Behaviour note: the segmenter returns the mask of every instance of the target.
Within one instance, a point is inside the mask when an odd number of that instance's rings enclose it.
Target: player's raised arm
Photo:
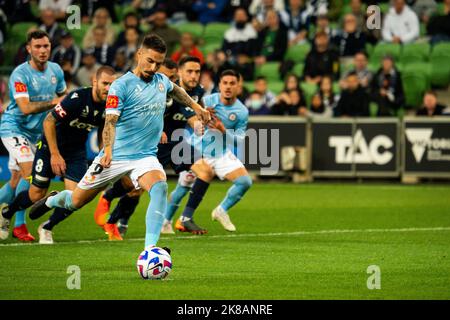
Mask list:
[[[173,82],[173,90],[168,93],[168,95],[169,95],[178,102],[193,109],[197,115],[199,119],[205,123],[209,121],[211,118],[209,111],[203,108],[200,104],[196,102],[187,94],[185,90]]]

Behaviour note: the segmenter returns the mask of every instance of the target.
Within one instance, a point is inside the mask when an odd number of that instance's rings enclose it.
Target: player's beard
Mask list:
[[[152,81],[154,74],[155,73],[151,74],[146,73],[148,74],[146,74],[142,72],[140,76],[140,77],[144,82],[148,83]]]

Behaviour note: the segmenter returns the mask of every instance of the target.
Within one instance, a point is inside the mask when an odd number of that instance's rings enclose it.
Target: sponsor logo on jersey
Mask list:
[[[15,91],[18,93],[27,92],[27,88],[25,84],[20,82],[16,82],[14,83]]]
[[[71,127],[75,127],[79,129],[84,129],[90,132],[92,129],[96,128],[96,126],[86,123],[80,122],[78,118],[73,120],[69,123]]]
[[[71,95],[71,99],[75,99],[79,97],[78,95],[79,94],[75,92]]]
[[[66,112],[60,104],[59,104],[55,106],[55,109],[54,109],[57,114],[62,118],[64,118],[67,114]]]
[[[107,97],[106,108],[118,108],[119,100],[118,96],[111,95]]]

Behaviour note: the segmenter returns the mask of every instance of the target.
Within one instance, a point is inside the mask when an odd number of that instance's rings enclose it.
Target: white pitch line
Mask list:
[[[305,231],[270,233],[258,233],[218,235],[209,235],[197,236],[193,235],[187,236],[162,236],[161,239],[166,240],[190,240],[194,239],[197,240],[214,238],[215,239],[235,238],[258,237],[266,237],[289,236],[315,235],[326,234],[338,234],[361,233],[391,233],[395,232],[399,233],[404,232],[415,232],[438,231],[450,231],[450,227],[425,227],[423,228],[401,228],[379,229],[343,229],[327,230]],[[55,242],[55,245],[66,244],[89,244],[103,242],[110,242],[106,239],[99,239],[95,240],[84,240],[60,242]],[[7,244],[0,244],[0,247],[29,246],[39,245],[39,243],[11,243]],[[144,241],[144,238],[126,238],[125,241]]]

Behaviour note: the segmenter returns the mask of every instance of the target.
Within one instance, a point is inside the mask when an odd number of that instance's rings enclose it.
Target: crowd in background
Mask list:
[[[380,3],[376,1],[349,0],[350,12],[342,15],[343,0],[176,0],[172,1],[150,0],[121,0],[114,3],[132,9],[119,22],[112,0],[86,0],[82,1],[60,0],[42,0],[38,2],[39,16],[33,15],[30,0],[0,1],[0,62],[4,59],[2,47],[7,38],[7,27],[20,22],[37,22],[35,27],[47,31],[51,38],[52,48],[52,61],[61,64],[69,89],[90,85],[92,76],[101,65],[110,65],[119,73],[125,73],[133,68],[135,54],[144,33],[153,32],[163,37],[168,46],[168,57],[176,62],[184,55],[196,56],[202,61],[203,67],[201,82],[208,94],[217,91],[218,74],[224,69],[233,68],[242,74],[240,99],[245,103],[252,115],[291,115],[323,117],[370,116],[370,103],[377,103],[377,116],[393,116],[405,103],[402,79],[393,56],[385,55],[378,70],[374,73],[368,69],[368,55],[365,50],[367,44],[375,44],[382,42],[406,44],[419,39],[421,22],[427,26],[427,40],[432,44],[450,40],[450,0],[444,0],[443,12],[437,12],[437,3],[433,0],[393,0],[380,29],[369,29],[366,24],[367,16],[363,6]],[[199,42],[191,33],[177,31],[172,25],[196,20],[203,24],[218,22],[231,23],[224,35],[221,48],[205,55],[200,49]],[[81,22],[91,24],[80,44],[76,43],[72,34],[60,25],[67,17],[66,8],[71,4],[79,4],[81,9]],[[284,88],[278,95],[270,91],[267,79],[263,76],[255,76],[255,69],[269,62],[279,62]],[[285,58],[288,47],[311,43],[311,51],[307,54],[302,73],[296,74],[292,72],[293,63]],[[440,115],[447,112],[446,107],[438,103],[436,93],[430,90],[425,93],[422,108],[416,111],[421,115]],[[317,85],[318,89],[308,102],[300,86],[303,82]],[[18,65],[27,60],[26,43],[22,43],[14,57],[14,64]],[[7,94],[6,84],[3,80],[0,84],[0,93],[4,99]],[[113,23],[122,25],[119,34],[111,27]],[[248,92],[243,83],[253,82],[252,90]],[[339,93],[333,88],[337,82]]]

